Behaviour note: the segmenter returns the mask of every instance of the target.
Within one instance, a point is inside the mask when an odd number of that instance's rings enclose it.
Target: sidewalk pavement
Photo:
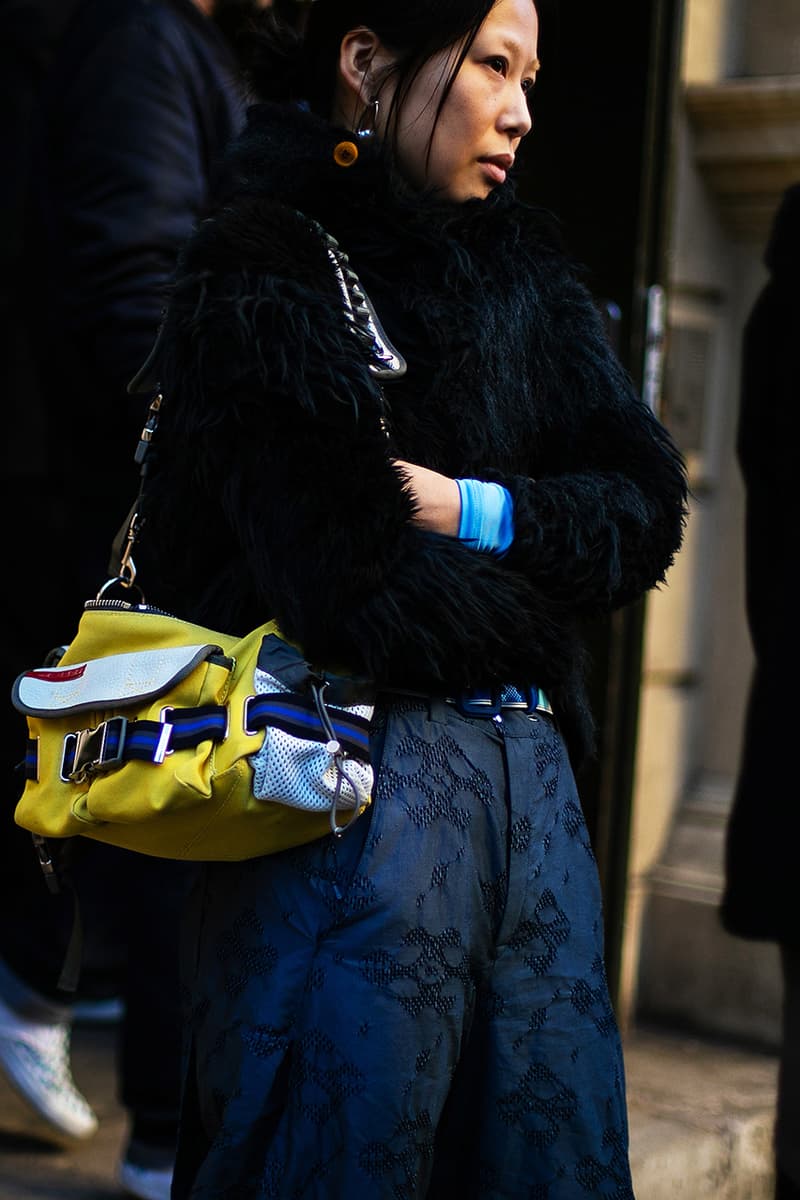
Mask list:
[[[639,1031],[627,1040],[625,1050],[631,1136],[631,1161],[637,1200],[772,1200],[774,1187],[772,1141],[778,1068],[776,1055],[745,1050],[717,1042],[656,1031]]]
[[[637,1200],[770,1200],[772,1193],[771,1141],[777,1072],[776,1057],[668,1033],[639,1031],[627,1040],[626,1055],[631,1127],[631,1156]],[[125,1137],[125,1117],[115,1098],[114,1029],[78,1027],[74,1035],[74,1075],[98,1114],[101,1128],[93,1140],[71,1151],[53,1149],[24,1135],[31,1127],[22,1106],[0,1080],[0,1200],[121,1200],[114,1179],[115,1165]]]

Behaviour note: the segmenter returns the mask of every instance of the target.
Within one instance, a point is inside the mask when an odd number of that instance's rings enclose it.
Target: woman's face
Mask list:
[[[532,123],[528,106],[528,94],[533,85],[539,65],[537,57],[538,21],[533,0],[498,0],[481,27],[457,75],[434,130],[439,101],[451,69],[461,52],[458,45],[437,55],[423,66],[402,106],[397,125],[396,152],[400,171],[415,187],[432,189],[447,199],[459,202],[488,196],[492,189],[504,182],[522,138],[530,131]]]

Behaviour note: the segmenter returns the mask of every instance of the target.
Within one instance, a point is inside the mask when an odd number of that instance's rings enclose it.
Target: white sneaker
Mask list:
[[[173,1171],[172,1167],[166,1168],[150,1168],[134,1164],[126,1158],[118,1166],[118,1181],[127,1194],[140,1200],[170,1200],[171,1187]]]
[[[98,1127],[97,1117],[83,1095],[78,1091],[72,1076],[70,1064],[70,1028],[68,1023],[36,1021],[18,1014],[0,999],[0,1068],[16,1091],[59,1140],[86,1140],[94,1135]]]

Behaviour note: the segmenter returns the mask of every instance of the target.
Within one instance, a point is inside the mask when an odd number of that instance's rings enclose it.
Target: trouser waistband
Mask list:
[[[454,705],[463,716],[495,717],[505,709],[517,709],[528,713],[539,712],[552,716],[553,710],[543,690],[534,685],[505,685],[492,689],[482,689],[478,688],[466,690],[453,697],[445,697],[446,702]]]
[[[437,696],[404,689],[386,688],[386,694],[412,696],[422,699],[441,699],[444,703],[452,705],[463,715],[473,717],[492,718],[501,714],[504,709],[515,709],[529,713],[538,712],[553,717],[553,709],[544,691],[533,685],[504,685],[499,687],[484,689],[480,688],[466,689],[454,696]]]

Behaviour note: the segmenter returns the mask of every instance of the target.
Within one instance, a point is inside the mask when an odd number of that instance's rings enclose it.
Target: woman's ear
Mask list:
[[[341,43],[338,70],[337,100],[336,107],[348,126],[352,128],[356,127],[363,108],[375,98],[387,71],[394,63],[394,58],[384,47],[377,34],[365,27],[359,27],[346,34]]]

